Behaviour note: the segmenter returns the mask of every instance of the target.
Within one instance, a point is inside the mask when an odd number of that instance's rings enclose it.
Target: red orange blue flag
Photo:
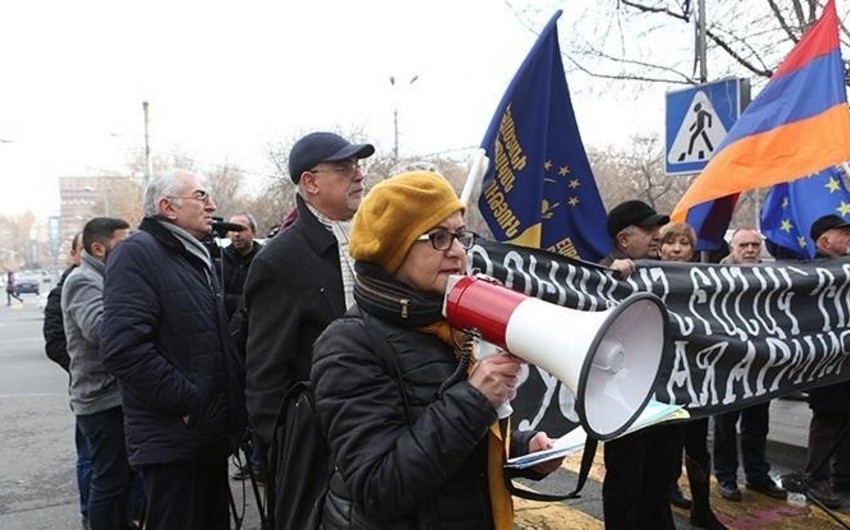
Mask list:
[[[674,221],[686,221],[695,228],[702,239],[707,234],[722,234],[728,224],[737,195],[744,191],[789,181],[806,176],[850,159],[850,115],[848,111],[838,30],[838,20],[834,0],[829,0],[825,6],[821,18],[809,29],[780,66],[762,91],[746,109],[718,147],[709,163],[684,194],[671,215]]]

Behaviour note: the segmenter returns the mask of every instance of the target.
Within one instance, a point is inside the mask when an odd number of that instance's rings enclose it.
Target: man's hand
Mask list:
[[[630,259],[614,259],[609,268],[616,271],[620,277],[620,278],[624,279],[629,277],[635,272],[636,268],[634,261]]]
[[[532,453],[553,448],[553,440],[549,438],[547,434],[541,431],[534,435],[529,442],[528,448],[528,452]],[[544,475],[550,474],[561,466],[564,458],[563,457],[542,462],[530,468],[537,473]]]

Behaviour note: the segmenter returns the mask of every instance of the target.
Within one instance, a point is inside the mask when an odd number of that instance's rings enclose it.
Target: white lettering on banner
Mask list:
[[[675,402],[676,398],[675,388],[685,388],[690,398],[688,405],[696,405],[701,403],[693,386],[693,382],[690,376],[691,371],[686,353],[685,346],[688,341],[676,341],[674,350],[675,354],[674,365],[666,389],[669,402]]]
[[[702,288],[710,285],[709,279],[700,268],[692,268],[690,271],[690,277],[692,284],[692,290],[688,306],[689,311],[694,318],[702,322],[703,328],[702,334],[710,334],[711,330],[711,326],[710,322],[701,316],[697,311],[697,307],[705,306],[708,300],[708,292]]]
[[[781,327],[777,326],[776,321],[772,316],[769,310],[770,299],[772,292],[767,290],[767,281],[762,272],[761,268],[755,267],[752,271],[759,283],[759,290],[754,298],[753,307],[754,318],[760,323],[761,329],[770,335],[776,335],[785,338],[785,334]],[[760,307],[760,299],[764,298],[764,307]]]
[[[830,314],[826,310],[826,298],[834,298],[835,294],[835,278],[833,273],[829,270],[821,268],[816,268],[818,283],[815,289],[809,294],[813,296],[817,294],[817,304],[822,316],[824,320],[823,329],[825,331],[831,328]]]
[[[850,379],[850,328],[850,262],[740,266],[661,264],[657,262],[639,262],[636,273],[626,280],[619,280],[614,271],[534,250],[508,248],[486,241],[470,251],[476,267],[504,282],[507,286],[572,309],[598,310],[616,306],[634,293],[649,292],[659,296],[668,310],[671,356],[669,379],[663,380],[655,398],[684,405],[698,416],[745,406],[791,390]],[[541,428],[555,416],[576,423],[574,398],[566,386],[539,369],[531,370],[521,386],[535,389],[526,399],[521,391],[518,401],[528,400],[521,417],[521,428]]]
[[[540,402],[539,408],[531,420],[523,419],[518,423],[518,429],[522,431],[529,430],[535,430],[542,419],[550,405],[556,389],[562,383],[556,378],[550,374],[539,368],[535,367],[545,386],[545,391]]]

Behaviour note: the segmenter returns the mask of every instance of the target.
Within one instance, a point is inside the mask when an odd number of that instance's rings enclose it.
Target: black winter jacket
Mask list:
[[[221,292],[216,278],[207,265],[186,250],[176,237],[154,219],[145,218],[139,230],[115,248],[108,260],[104,288],[104,310],[100,343],[103,364],[120,381],[124,408],[128,455],[132,465],[224,458],[230,452],[231,442],[244,426],[243,369],[227,332]],[[188,415],[188,426],[182,419]]]
[[[240,254],[232,244],[223,250],[221,259],[222,267],[222,284],[224,292],[225,308],[228,319],[231,319],[234,313],[239,306],[242,297],[244,286],[250,266],[254,258],[264,246],[254,240],[251,252],[244,256]]]
[[[397,357],[403,382],[397,381],[394,370],[385,366],[372,350],[372,342],[360,308],[354,305],[344,317],[333,322],[316,342],[311,376],[319,419],[336,466],[325,502],[322,525],[326,529],[368,528],[385,529],[432,528],[477,529],[492,528],[486,466],[487,432],[498,416],[488,400],[465,380],[449,388],[439,400],[436,396],[439,387],[453,372],[457,364],[453,351],[436,336],[415,330],[402,328],[372,317],[369,322],[378,337],[383,337]],[[515,432],[512,437],[512,453],[523,453],[533,432]],[[406,417],[401,391],[406,393],[411,417]]]
[[[63,273],[59,281],[49,292],[44,312],[43,334],[45,341],[45,350],[47,357],[56,363],[69,373],[70,358],[67,350],[67,343],[64,331],[64,320],[61,305],[61,293],[66,278],[75,267],[71,265]]]
[[[296,199],[299,210],[297,221],[268,242],[253,261],[246,281],[244,293],[248,316],[248,330],[246,360],[246,399],[252,427],[266,444],[270,443],[276,419],[285,393],[295,383],[309,378],[314,341],[332,320],[343,315],[346,309],[342,281],[338,243],[332,232],[315,217],[299,195]]]

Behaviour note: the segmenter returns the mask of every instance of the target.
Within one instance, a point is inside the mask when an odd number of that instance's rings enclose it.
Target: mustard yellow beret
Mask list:
[[[457,211],[464,212],[464,207],[446,179],[438,174],[424,171],[413,171],[394,176],[375,185],[364,198],[354,216],[350,235],[349,252],[354,260],[376,263],[389,273],[394,273],[402,263],[411,247],[418,238]]]

